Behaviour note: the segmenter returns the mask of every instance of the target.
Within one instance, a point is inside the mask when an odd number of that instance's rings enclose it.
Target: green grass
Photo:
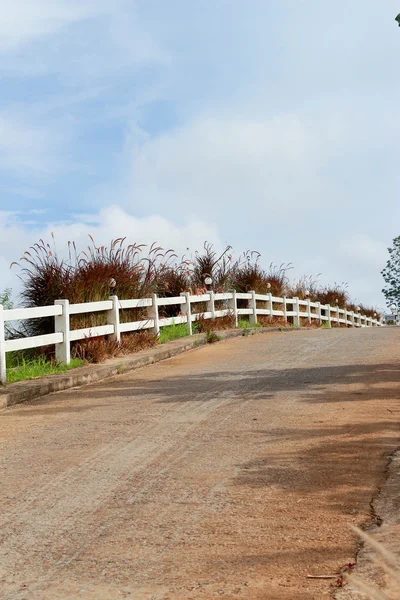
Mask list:
[[[167,326],[161,328],[158,340],[160,344],[180,338],[185,337],[190,335],[189,326],[185,323],[180,324],[175,324]]]
[[[72,359],[69,365],[64,365],[48,361],[45,357],[39,357],[31,360],[21,359],[18,365],[11,369],[7,370],[7,383],[12,383],[20,381],[39,378],[47,375],[51,375],[64,372],[75,368],[84,366],[86,364],[83,360],[77,359]]]
[[[261,327],[261,323],[258,323],[258,322],[254,324],[249,322],[250,321],[243,320],[239,320],[238,323],[238,328],[246,329],[251,328],[256,328]]]

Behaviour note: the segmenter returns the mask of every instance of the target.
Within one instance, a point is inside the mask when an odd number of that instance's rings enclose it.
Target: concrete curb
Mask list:
[[[0,410],[16,404],[40,398],[50,394],[100,381],[110,377],[130,371],[165,360],[189,350],[202,346],[207,343],[205,334],[197,334],[190,337],[182,338],[166,343],[161,346],[141,351],[136,354],[125,357],[112,358],[103,364],[94,364],[72,370],[62,374],[46,376],[37,380],[28,380],[10,384],[0,391]],[[221,340],[237,337],[265,333],[297,331],[301,330],[294,328],[261,328],[239,329],[215,332]]]

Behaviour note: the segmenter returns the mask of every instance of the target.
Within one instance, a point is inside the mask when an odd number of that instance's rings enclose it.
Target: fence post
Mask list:
[[[252,312],[249,316],[249,321],[251,324],[256,325],[257,323],[257,309],[256,304],[255,291],[250,291],[249,293],[251,294],[250,307],[252,310]]]
[[[352,326],[354,329],[355,325],[355,318],[354,311],[355,310],[351,311],[350,315],[351,317]]]
[[[209,295],[209,299],[207,303],[207,312],[211,312],[212,317],[211,318],[215,319],[215,304],[214,291],[210,290],[208,293]]]
[[[232,293],[232,299],[228,300],[228,306],[230,310],[231,310],[234,316],[235,320],[235,327],[238,327],[238,320],[237,305],[236,290],[230,290],[230,293]]]
[[[6,361],[5,340],[5,329],[4,312],[4,308],[2,304],[0,304],[0,381],[2,385],[6,385]]]
[[[269,315],[269,320],[272,321],[273,319],[273,307],[272,294],[270,291],[268,294],[268,309],[270,314]]]
[[[328,318],[327,322],[328,324],[328,328],[331,328],[331,308],[330,304],[326,304],[328,305],[325,305],[325,309],[326,315]]]
[[[338,328],[340,328],[340,320],[339,305],[337,305],[336,308],[336,319]]]
[[[283,299],[283,317],[285,322],[287,323],[287,308],[286,299],[286,295],[284,295],[282,299]]]
[[[113,305],[111,310],[107,311],[107,324],[113,325],[114,329],[114,333],[109,336],[110,339],[118,343],[119,343],[121,338],[120,329],[119,301],[118,300],[118,296],[114,295],[109,298],[112,301]]]
[[[55,317],[55,333],[63,333],[63,342],[55,345],[55,351],[56,361],[62,364],[70,364],[70,324],[69,305],[69,301],[65,299],[60,300],[55,300],[54,304],[62,306],[62,314]]]
[[[320,326],[322,322],[321,315],[322,317],[321,308],[321,304],[320,302],[316,302],[317,307],[316,307],[318,318],[318,322]]]
[[[301,326],[300,311],[299,297],[295,297],[293,298],[294,302],[293,307],[294,308],[294,312],[296,313],[294,317],[294,324],[296,327],[300,327]]]
[[[149,318],[153,320],[154,321],[154,325],[152,330],[155,335],[158,336],[160,331],[159,320],[158,306],[157,299],[157,294],[153,293],[152,296],[152,304],[149,311]]]
[[[182,292],[181,291],[180,296],[185,297],[185,302],[182,306],[182,313],[186,316],[189,329],[189,334],[192,335],[192,323],[191,310],[190,297],[190,293],[188,292]]]
[[[310,325],[312,321],[311,312],[311,305],[310,307],[311,301],[309,295],[307,298],[307,304],[308,318],[308,322]]]

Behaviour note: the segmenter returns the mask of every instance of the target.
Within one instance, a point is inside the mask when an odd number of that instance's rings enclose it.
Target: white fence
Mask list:
[[[206,319],[223,317],[228,314],[233,314],[237,325],[239,317],[246,315],[252,324],[256,325],[258,314],[272,317],[281,317],[286,321],[291,317],[295,326],[307,325],[315,321],[320,323],[325,322],[329,328],[332,324],[359,327],[382,326],[382,321],[355,312],[305,300],[274,297],[270,294],[262,295],[254,292],[244,293],[231,292],[227,293],[215,293],[211,291],[201,295],[192,295],[183,292],[179,297],[160,298],[155,295],[151,298],[124,300],[120,300],[115,295],[106,301],[78,304],[70,304],[68,300],[58,300],[51,306],[31,308],[21,308],[6,310],[0,304],[0,378],[3,385],[6,381],[6,353],[32,348],[38,348],[48,345],[55,345],[56,360],[67,365],[70,361],[70,350],[71,342],[91,337],[106,336],[119,342],[122,333],[150,329],[158,334],[161,327],[173,324],[187,323],[192,335],[192,323],[198,319],[200,314]],[[5,334],[5,323],[12,321],[20,321],[45,317],[54,317],[54,333],[32,337],[7,340]],[[78,329],[70,329],[70,315],[85,314],[104,311],[107,317],[107,325]],[[120,309],[146,309],[147,319],[120,323]],[[159,308],[166,306],[180,306],[180,315],[172,318],[161,318]],[[199,313],[195,311],[192,315],[192,305],[198,303],[207,303],[207,311]],[[238,308],[238,300],[245,301],[246,308]],[[216,301],[224,308],[216,310]],[[264,307],[259,307],[262,302]]]

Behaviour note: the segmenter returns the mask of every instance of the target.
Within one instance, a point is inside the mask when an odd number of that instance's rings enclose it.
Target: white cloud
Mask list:
[[[229,212],[243,210],[243,218],[250,217],[250,222],[256,213],[259,218],[267,217],[272,209],[281,215],[297,207],[299,195],[296,190],[301,189],[302,204],[315,204],[320,186],[319,170],[324,156],[321,150],[324,141],[324,132],[317,133],[293,114],[269,119],[259,120],[221,117],[199,119],[182,128],[149,140],[135,148],[133,155],[133,169],[131,185],[136,197],[146,197],[155,210],[164,212],[186,210],[190,208],[200,214],[209,214],[215,218],[230,217]]]
[[[124,0],[34,0],[15,0],[11,3],[6,0],[0,0],[0,70],[6,73],[30,75],[52,75],[56,73],[65,82],[87,87],[89,83],[96,79],[104,79],[126,70],[131,71],[143,65],[152,64],[166,64],[170,61],[168,53],[142,23],[142,15],[138,9],[136,0],[132,0],[128,3]]]
[[[29,175],[45,176],[61,167],[60,160],[57,156],[63,143],[67,140],[67,135],[49,127],[33,124],[22,115],[0,110],[0,170],[17,173],[24,176]]]
[[[94,16],[104,11],[104,3],[100,0],[49,0],[14,0],[10,2],[6,0],[0,0],[0,51],[9,51],[47,36],[57,34],[63,27]]]
[[[385,264],[387,257],[387,244],[373,238],[365,234],[356,234],[349,239],[342,242],[340,249],[340,253],[345,260],[350,260],[357,266],[357,270],[361,269],[367,273],[371,270],[382,269]]]

